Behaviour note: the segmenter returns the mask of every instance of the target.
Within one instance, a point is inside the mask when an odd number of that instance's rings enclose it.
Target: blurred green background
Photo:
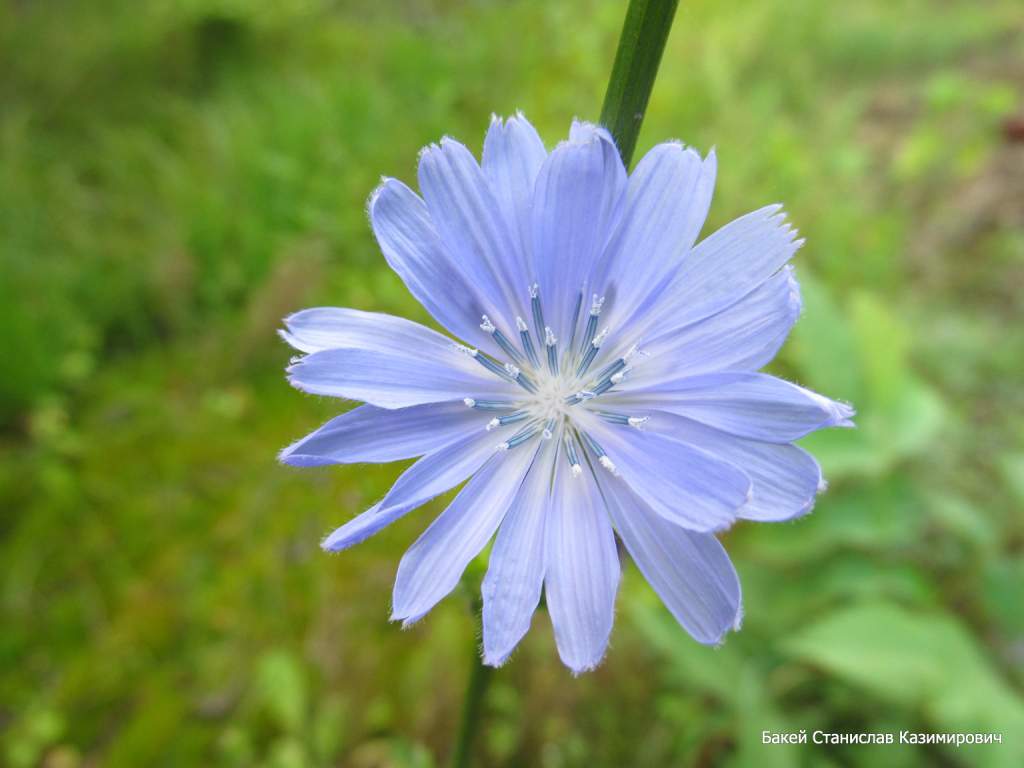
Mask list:
[[[453,595],[410,632],[386,622],[397,558],[441,505],[439,501],[343,556],[321,553],[320,537],[383,494],[396,467],[290,469],[276,465],[276,451],[338,412],[339,404],[292,391],[281,374],[290,353],[274,334],[282,315],[313,304],[345,305],[426,319],[378,254],[363,209],[380,173],[414,181],[417,149],[447,133],[478,151],[490,113],[524,109],[552,147],[573,117],[596,118],[624,12],[624,2],[457,2],[453,0],[217,0],[5,2],[0,7],[0,758],[2,766],[434,766],[447,760],[475,634],[464,595]],[[745,588],[745,628],[717,650],[697,646],[677,627],[632,566],[626,568],[610,655],[597,671],[575,680],[559,663],[544,613],[489,692],[481,766],[1024,766],[1024,322],[1024,148],[1006,122],[1024,111],[1024,15],[1018,0],[682,1],[638,149],[672,136],[719,155],[719,187],[706,232],[759,205],[782,200],[808,242],[797,258],[807,311],[773,371],[858,406],[860,428],[808,439],[832,483],[810,518],[786,525],[740,524],[725,537]],[[763,747],[761,730],[1002,731],[1003,746]]]

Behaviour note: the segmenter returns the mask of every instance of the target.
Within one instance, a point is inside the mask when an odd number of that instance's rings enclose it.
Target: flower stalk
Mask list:
[[[486,693],[495,670],[481,661],[475,641],[471,647],[469,675],[466,686],[459,730],[451,762],[452,768],[469,768],[472,764],[473,751],[481,725]],[[477,594],[472,601],[474,620],[480,623],[482,608],[482,600]]]
[[[663,52],[679,0],[630,0],[602,109],[600,123],[612,133],[625,166],[629,168]]]

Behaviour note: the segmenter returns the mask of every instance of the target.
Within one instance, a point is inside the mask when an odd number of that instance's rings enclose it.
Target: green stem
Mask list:
[[[474,745],[481,723],[483,707],[487,689],[494,672],[493,668],[483,664],[475,643],[471,647],[469,678],[467,682],[458,736],[451,762],[452,768],[467,768],[471,765]],[[482,604],[478,596],[473,601],[473,614],[479,622],[481,616]]]
[[[630,0],[603,106],[600,121],[614,136],[624,164],[629,167],[665,45],[679,0]]]

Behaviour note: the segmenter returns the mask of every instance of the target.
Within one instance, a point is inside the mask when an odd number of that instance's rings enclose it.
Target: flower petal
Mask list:
[[[416,323],[388,315],[344,309],[317,309],[299,313],[287,319],[291,343],[313,352],[287,368],[290,382],[298,388],[311,393],[360,400],[385,408],[400,408],[431,402],[449,401],[482,394],[503,396],[514,393],[515,385],[487,371],[449,339]]]
[[[545,533],[546,560],[545,593],[560,658],[575,674],[597,667],[605,654],[614,619],[614,604],[620,577],[620,569],[613,531],[605,510],[605,505],[597,490],[592,473],[585,471],[579,476],[571,475],[563,462],[556,473]]]
[[[617,219],[626,182],[625,170],[614,144],[598,132],[581,131],[577,134],[582,138],[561,142],[545,160],[538,175],[532,213],[534,263],[546,320],[562,343],[567,344],[573,330],[573,315],[580,294],[587,291],[586,280],[604,249]]]
[[[661,433],[696,446],[740,468],[750,477],[753,484],[751,500],[738,512],[740,518],[767,522],[790,520],[810,512],[817,496],[825,487],[820,466],[810,454],[795,445],[769,443],[739,438],[673,414],[654,411],[646,427],[649,431]]]
[[[392,620],[403,620],[405,624],[416,622],[455,587],[467,565],[484,547],[497,529],[520,487],[536,452],[522,449],[495,454],[470,480],[449,506],[428,528],[404,555],[400,563],[394,588]]]
[[[508,256],[515,253],[514,239],[500,210],[499,204],[476,160],[464,145],[445,137],[439,144],[429,146],[421,152],[418,170],[419,184],[433,223],[443,243],[471,284],[477,286],[490,307],[487,311],[493,323],[511,338],[516,329],[509,325],[516,315],[525,315],[527,287],[515,285],[516,271]]]
[[[328,551],[339,551],[359,543],[433,498],[453,488],[475,472],[494,454],[496,448],[493,437],[482,431],[475,434],[470,434],[423,457],[401,475],[383,500],[336,530],[325,539],[321,546]]]
[[[461,402],[432,403],[400,409],[384,409],[369,405],[360,406],[331,420],[315,431],[284,449],[279,458],[283,463],[294,466],[317,466],[334,464],[390,462],[422,455],[442,447],[471,431],[482,428],[481,416]]]
[[[491,297],[479,287],[474,274],[467,272],[442,243],[423,200],[404,184],[394,179],[385,179],[371,196],[368,205],[369,218],[380,248],[388,264],[402,279],[411,293],[438,322],[457,337],[496,354],[497,348],[479,327],[482,315],[493,310]]]
[[[797,232],[787,222],[780,205],[771,205],[745,215],[729,223],[699,243],[686,257],[674,281],[671,300],[678,306],[692,307],[693,317],[705,316],[715,310],[733,303],[737,297],[745,295],[769,278],[790,261],[804,241],[796,238]]]
[[[737,518],[739,509],[750,499],[751,481],[740,469],[696,447],[651,431],[644,431],[621,425],[612,425],[591,414],[580,413],[577,417],[587,431],[600,445],[631,488],[656,512],[674,523],[695,531],[714,531],[726,528]]]
[[[683,377],[646,388],[639,385],[627,394],[608,393],[607,402],[623,405],[641,404],[683,416],[737,436],[774,443],[791,443],[819,429],[836,426],[852,427],[853,408],[768,374],[732,371]]]
[[[729,630],[738,628],[742,612],[739,579],[725,550],[713,534],[694,532],[673,524],[658,515],[632,492],[625,482],[606,473],[597,477],[616,529],[638,568],[679,623],[700,643],[717,644]]]
[[[497,667],[503,664],[527,631],[540,598],[545,572],[544,539],[545,522],[551,503],[549,492],[552,462],[557,452],[557,441],[543,441],[534,463],[502,522],[491,553],[487,572],[482,585],[483,607],[482,617],[483,629],[484,663]]]
[[[641,349],[647,355],[634,361],[634,371],[622,381],[622,391],[652,388],[688,376],[725,370],[755,370],[767,364],[775,355],[799,316],[801,307],[799,287],[791,274],[790,268],[786,268],[736,303],[716,314],[640,343]]]
[[[509,257],[514,258],[516,267],[515,286],[520,291],[533,282],[535,277],[532,273],[532,234],[530,215],[536,178],[547,154],[545,147],[537,132],[521,112],[505,120],[493,115],[483,146],[481,167],[500,208],[517,247]]]
[[[710,206],[716,174],[716,159],[713,150],[703,161],[697,152],[676,143],[665,143],[656,146],[642,158],[630,176],[619,226],[609,244],[595,275],[594,291],[607,293],[609,306],[606,323],[621,328],[640,306],[659,293],[681,267],[685,256],[699,235]]]

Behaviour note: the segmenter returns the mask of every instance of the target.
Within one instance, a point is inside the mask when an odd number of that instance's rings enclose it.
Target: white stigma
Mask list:
[[[478,356],[478,350],[464,345],[458,344],[453,344],[454,349],[455,349],[461,353],[474,358]]]
[[[517,329],[521,333],[528,331],[528,327],[524,320],[521,317],[517,316],[515,320]]]
[[[539,283],[533,283],[529,288],[529,294],[531,299],[538,297],[539,293]]]
[[[641,429],[649,420],[648,416],[642,417],[628,417],[628,425],[637,429]]]
[[[591,316],[596,316],[601,313],[605,299],[602,295],[600,298],[597,294],[593,294],[590,312]]]
[[[573,477],[580,477],[582,474],[582,468],[579,463],[571,465],[571,470]]]
[[[605,339],[609,333],[609,329],[605,328],[597,334],[591,343],[594,348],[600,348]]]
[[[545,344],[550,347],[555,345],[557,343],[557,339],[554,334],[550,326],[546,326],[544,330],[545,330]]]
[[[509,363],[504,364],[504,369],[509,376],[513,378],[517,378],[520,374],[520,370],[516,365]]]
[[[476,406],[476,402],[473,398],[467,397],[463,399],[463,402],[467,407],[472,408]]]
[[[484,331],[488,333],[495,333],[496,327],[491,321],[485,313],[482,317],[482,322],[479,327]]]
[[[599,459],[600,464],[608,471],[614,474],[616,473],[616,467],[612,460],[606,455],[602,455]]]
[[[486,426],[486,431],[490,431],[500,426],[500,422],[498,418],[495,417],[490,420]]]

